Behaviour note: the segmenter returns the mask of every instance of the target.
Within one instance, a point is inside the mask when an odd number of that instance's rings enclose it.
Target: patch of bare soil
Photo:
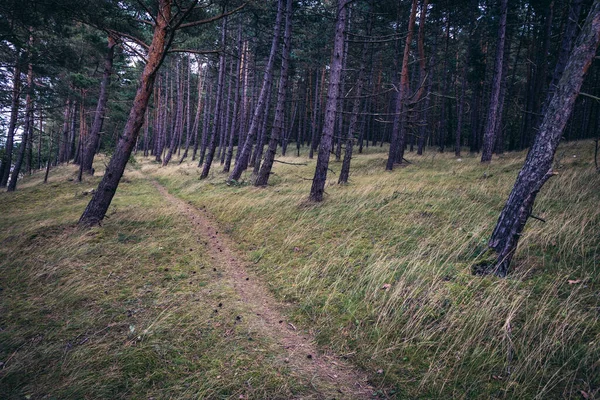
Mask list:
[[[236,252],[233,240],[218,230],[218,226],[206,210],[200,210],[171,194],[157,182],[152,182],[158,191],[174,206],[188,218],[194,230],[207,244],[207,250],[215,268],[219,268],[232,285],[242,301],[252,309],[253,313],[251,324],[260,334],[274,341],[281,349],[281,357],[297,375],[310,382],[320,399],[365,399],[372,398],[373,388],[368,385],[366,374],[335,355],[321,350],[317,347],[312,336],[290,324],[280,310],[284,307],[269,292],[260,280],[248,272],[245,266],[246,262],[243,256]]]

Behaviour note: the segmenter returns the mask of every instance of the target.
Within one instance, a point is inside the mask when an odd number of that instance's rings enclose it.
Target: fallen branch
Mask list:
[[[546,223],[546,220],[542,218],[536,216],[532,214],[530,214],[530,217],[534,219],[538,220],[544,223]]]
[[[288,165],[301,166],[305,166],[309,164],[305,163],[296,163],[286,162],[278,160],[272,160],[275,162],[284,164]]]

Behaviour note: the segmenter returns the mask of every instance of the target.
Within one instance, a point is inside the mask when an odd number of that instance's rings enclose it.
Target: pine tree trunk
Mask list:
[[[348,0],[337,0],[337,18],[333,53],[331,65],[325,115],[325,120],[318,154],[317,163],[310,193],[310,201],[319,202],[323,200],[324,190],[326,181],[335,124],[336,112],[343,64],[344,48],[345,26]]]
[[[26,98],[25,121],[22,138],[18,155],[8,184],[7,191],[10,192],[15,191],[18,178],[27,149],[27,143],[33,132],[33,86],[34,82],[33,77],[33,65],[29,62],[27,78],[27,93]],[[31,38],[29,42],[33,42]]]
[[[101,83],[99,97],[91,132],[85,144],[85,148],[82,159],[83,171],[88,174],[92,175],[92,168],[94,156],[99,144],[104,119],[106,111],[106,107],[108,99],[108,88],[112,71],[116,42],[110,35],[108,38],[108,50],[105,59],[103,77]]]
[[[213,103],[210,99],[212,94],[212,85],[209,85],[205,99],[206,104],[205,111],[203,117],[203,123],[202,136],[199,161],[198,167],[202,166],[204,162],[207,147],[210,139],[209,135],[210,127],[210,117],[213,109],[212,107]]]
[[[242,17],[239,18],[237,43],[238,47],[238,54],[234,78],[235,82],[233,105],[233,112],[231,124],[228,134],[228,144],[225,157],[223,172],[229,173],[233,156],[233,149],[236,129],[240,121],[239,114],[241,98],[240,97],[240,89],[242,73],[245,67],[245,44],[242,40]]]
[[[204,105],[202,101],[204,82],[205,81],[204,76],[205,71],[201,70],[198,74],[197,97],[197,104],[195,117],[192,132],[194,136],[194,144],[192,156],[192,161],[195,161],[199,143],[200,120],[202,113]]]
[[[167,154],[163,160],[162,166],[168,165],[172,156],[176,151],[179,146],[180,137],[181,137],[183,129],[183,105],[182,82],[180,65],[176,65],[175,68],[176,103],[176,110],[174,114],[175,124],[171,137],[170,145]]]
[[[115,152],[110,161],[96,192],[79,220],[79,225],[90,226],[99,224],[106,214],[124,171],[134,146],[143,122],[148,103],[153,91],[153,86],[156,75],[162,62],[169,43],[166,39],[171,17],[171,0],[160,0],[152,42],[148,50],[147,61],[142,73],[138,89],[122,136],[119,140]]]
[[[13,75],[13,83],[11,105],[10,120],[8,129],[4,156],[2,161],[2,165],[0,171],[0,187],[6,187],[7,185],[12,163],[12,156],[14,145],[14,135],[16,127],[19,109],[19,102],[21,87],[20,50],[17,49],[17,53]]]
[[[366,64],[368,52],[368,44],[365,40],[362,50],[358,78],[357,77],[355,96],[346,139],[345,151],[342,166],[338,180],[338,184],[343,184],[348,183],[349,175],[354,143],[354,138],[358,123],[358,115],[361,107],[361,98],[365,79],[366,69]],[[369,36],[371,31],[371,25],[372,21],[369,17],[366,35]]]
[[[188,66],[187,73],[187,86],[186,109],[186,141],[184,153],[180,159],[179,164],[183,162],[188,155],[190,145],[193,138],[191,126],[191,65],[191,61],[188,55],[187,66]]]
[[[217,141],[220,134],[221,127],[220,123],[222,122],[221,115],[221,110],[223,101],[222,99],[224,88],[225,71],[226,67],[226,61],[225,59],[226,55],[222,52],[219,58],[219,67],[216,98],[214,110],[213,123],[209,145],[208,145],[206,157],[200,179],[204,179],[207,178],[214,158],[217,145]],[[221,44],[224,49],[226,45],[227,20],[226,18],[223,22],[221,34]]]
[[[272,44],[268,61],[265,71],[263,83],[256,108],[240,155],[228,179],[229,180],[237,181],[247,166],[255,137],[257,133],[258,129],[259,120],[267,107],[266,101],[268,92],[270,90],[273,77],[273,69],[280,37],[281,25],[284,8],[283,4],[283,0],[278,0],[277,13],[273,36]]]
[[[397,96],[395,104],[393,125],[390,143],[390,148],[388,158],[385,169],[389,171],[393,170],[393,166],[396,161],[402,161],[404,149],[405,137],[405,129],[406,106],[405,102],[408,95],[409,85],[409,74],[408,70],[409,66],[410,48],[412,41],[417,9],[417,0],[413,0],[409,19],[408,32],[406,39],[403,56],[401,74]]]
[[[553,159],[565,126],[572,112],[577,96],[580,91],[584,76],[592,62],[600,42],[600,0],[595,0],[580,34],[571,53],[561,78],[549,103],[533,145],[529,152],[505,206],[501,213],[496,226],[489,242],[489,246],[495,253],[497,257],[495,264],[487,269],[499,276],[505,276],[508,272],[510,263],[527,220],[531,214],[535,199],[539,191],[547,180],[556,173],[552,169]]]
[[[492,153],[496,139],[495,135],[498,129],[500,102],[500,96],[503,78],[503,72],[506,70],[503,68],[506,33],[507,5],[507,0],[501,0],[501,13],[498,31],[498,39],[496,51],[496,56],[491,96],[483,142],[481,162],[487,162],[491,161]]]
[[[292,0],[287,0],[286,5],[285,17],[284,44],[282,55],[282,63],[278,90],[276,111],[275,112],[275,117],[267,150],[264,157],[264,160],[257,174],[257,177],[254,183],[255,186],[267,186],[276,152],[278,142],[284,128],[284,116],[287,90],[287,86],[289,66],[289,61],[291,49],[292,19]]]

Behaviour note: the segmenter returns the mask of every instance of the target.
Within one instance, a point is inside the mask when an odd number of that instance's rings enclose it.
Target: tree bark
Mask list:
[[[403,56],[401,74],[397,96],[395,106],[393,126],[390,142],[390,148],[388,158],[386,165],[386,170],[391,171],[396,160],[402,160],[402,155],[404,150],[405,132],[401,125],[404,119],[406,110],[405,101],[408,94],[409,78],[408,72],[410,52],[416,16],[417,4],[417,0],[413,0],[409,19],[408,32],[406,39]]]
[[[283,0],[278,0],[277,13],[273,36],[272,44],[268,61],[265,71],[263,83],[254,114],[241,152],[239,158],[234,166],[233,170],[229,176],[228,180],[237,181],[247,166],[254,139],[257,133],[259,121],[263,114],[266,108],[267,93],[271,86],[273,78],[273,69],[280,37],[281,25],[284,7]]]
[[[14,134],[16,129],[19,107],[19,102],[21,87],[20,50],[17,49],[17,53],[13,75],[13,83],[11,105],[11,112],[4,157],[3,158],[0,173],[0,187],[6,187],[7,185],[12,163],[12,156],[14,145]]]
[[[363,45],[359,70],[356,86],[355,96],[347,133],[345,151],[342,166],[338,180],[338,184],[343,184],[348,183],[349,175],[354,143],[354,138],[358,123],[358,115],[361,107],[361,98],[365,79],[366,69],[366,64],[368,53],[368,43],[365,41]],[[367,24],[366,34],[369,36],[371,32],[371,25],[372,21],[369,17]]]
[[[100,139],[103,123],[105,116],[108,97],[108,88],[112,71],[116,42],[110,35],[108,38],[108,50],[105,59],[103,77],[101,83],[99,97],[91,132],[85,144],[85,150],[82,159],[82,167],[84,172],[88,174],[93,174],[92,169],[93,161]]]
[[[284,128],[284,116],[287,90],[287,86],[289,66],[289,61],[291,49],[292,19],[292,0],[287,0],[286,5],[285,18],[284,43],[282,55],[282,63],[278,90],[276,111],[275,112],[275,118],[267,150],[264,157],[264,160],[258,172],[257,177],[254,183],[255,186],[267,186],[276,152],[278,142]]]
[[[29,138],[32,134],[33,130],[33,86],[34,82],[33,77],[33,65],[29,62],[27,78],[27,93],[26,98],[25,121],[22,139],[18,155],[8,184],[7,191],[10,192],[15,191],[18,178],[27,149],[27,145]],[[33,38],[29,40],[32,42]]]
[[[600,41],[600,0],[595,0],[580,34],[572,51],[561,78],[549,103],[533,145],[528,154],[524,165],[518,175],[517,179],[505,206],[501,213],[489,242],[489,247],[495,252],[496,260],[492,266],[487,266],[487,272],[493,272],[499,276],[505,276],[508,272],[511,260],[517,247],[518,241],[532,210],[537,194],[547,180],[556,173],[552,169],[552,163],[564,128],[572,112],[576,98],[580,91],[585,74],[593,60]]]
[[[224,164],[223,172],[229,173],[233,156],[233,152],[235,133],[239,123],[240,119],[239,115],[241,98],[240,100],[240,89],[242,73],[245,67],[245,44],[242,40],[242,19],[240,16],[238,27],[238,36],[237,41],[238,49],[238,53],[235,76],[234,77],[235,81],[233,114],[230,128],[228,142]]]
[[[213,161],[216,149],[218,137],[220,132],[222,119],[221,118],[222,99],[224,88],[224,83],[226,64],[225,59],[226,55],[222,52],[219,58],[219,67],[216,98],[214,110],[213,123],[210,140],[207,151],[206,158],[200,177],[201,180],[207,178]],[[222,31],[221,44],[224,49],[226,45],[227,19],[224,19],[222,27]]]
[[[153,88],[154,80],[162,62],[166,51],[170,43],[166,40],[171,20],[171,0],[159,0],[159,12],[157,13],[152,42],[148,50],[147,61],[141,76],[140,83],[122,136],[119,140],[115,152],[108,165],[96,192],[80,218],[79,225],[88,226],[100,224],[109,208],[134,146],[139,132],[144,121],[144,117]]]
[[[342,70],[344,51],[345,26],[348,0],[337,0],[337,18],[333,52],[327,95],[327,100],[325,114],[325,121],[318,154],[317,163],[310,193],[310,201],[319,202],[323,200],[324,191],[327,175],[335,122],[336,113]]]
[[[495,135],[497,131],[497,125],[499,118],[499,111],[500,107],[499,102],[504,70],[503,66],[506,35],[507,0],[501,0],[500,19],[498,30],[498,39],[496,51],[496,56],[491,96],[483,143],[481,162],[487,162],[491,161],[493,151],[495,142]]]

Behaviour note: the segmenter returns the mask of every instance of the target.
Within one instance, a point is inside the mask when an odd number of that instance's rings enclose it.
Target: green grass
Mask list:
[[[192,235],[181,215],[171,209],[145,177],[159,180],[172,193],[211,212],[249,260],[253,269],[281,301],[288,303],[293,323],[312,332],[322,346],[331,348],[368,372],[380,398],[579,398],[600,396],[600,234],[600,175],[593,169],[592,142],[562,144],[559,175],[551,179],[539,194],[533,213],[548,222],[529,220],[508,279],[472,276],[470,267],[484,256],[487,240],[526,154],[510,153],[481,166],[477,156],[466,155],[459,161],[448,154],[429,153],[422,157],[407,154],[413,164],[384,173],[386,148],[374,148],[354,158],[349,185],[336,186],[337,175],[330,175],[323,204],[307,202],[314,165],[297,166],[276,164],[269,188],[253,188],[247,172],[238,185],[230,186],[216,164],[208,180],[199,181],[200,170],[190,161],[164,168],[139,156],[134,170],[127,171],[103,227],[82,231],[74,227],[89,198],[80,193],[96,186],[98,177],[82,184],[69,181],[77,171],[63,166],[51,172],[51,181],[45,186],[38,175],[26,179],[17,192],[0,194],[0,363],[0,398],[195,398],[315,398],[312,388],[278,361],[278,352],[269,339],[256,335],[247,324],[235,322],[235,316],[248,312],[224,278],[213,272],[198,239]],[[305,162],[305,158],[285,157],[284,162]],[[331,161],[331,168],[338,173],[341,164]],[[215,314],[219,301],[226,305]]]
[[[98,177],[83,184],[68,181],[76,171],[74,167],[58,167],[48,185],[24,184],[17,193],[0,195],[3,211],[0,217],[0,361],[0,399],[41,398],[242,398],[288,397],[313,394],[276,357],[280,353],[268,339],[258,336],[244,320],[237,321],[236,316],[249,314],[250,310],[236,298],[229,283],[213,271],[204,257],[203,244],[191,234],[183,217],[169,207],[154,188],[136,172],[127,171],[103,227],[80,231],[75,225],[89,198],[80,193],[97,184]]]
[[[600,391],[600,337],[598,284],[600,269],[600,175],[593,169],[592,142],[564,143],[557,153],[561,156],[559,174],[544,187],[535,206],[535,214],[548,222],[530,220],[513,263],[513,271],[508,279],[472,276],[471,268],[485,253],[487,240],[524,159],[525,153],[509,153],[487,165],[480,165],[478,156],[467,155],[458,161],[450,154],[407,155],[413,164],[385,173],[385,147],[354,158],[349,186],[336,186],[337,176],[332,174],[323,204],[307,203],[314,161],[305,166],[277,165],[269,188],[258,189],[248,185],[228,186],[217,165],[208,181],[198,181],[199,173],[193,164],[162,168],[143,162],[142,171],[155,176],[175,194],[211,211],[255,263],[255,268],[280,299],[291,303],[296,322],[312,328],[322,345],[329,346],[370,372],[377,386],[393,390],[398,398],[568,398],[582,396],[580,390],[593,397]],[[305,160],[287,156],[284,161],[297,163]],[[341,165],[332,161],[331,168],[337,173]],[[240,181],[247,184],[251,179],[248,172]]]

